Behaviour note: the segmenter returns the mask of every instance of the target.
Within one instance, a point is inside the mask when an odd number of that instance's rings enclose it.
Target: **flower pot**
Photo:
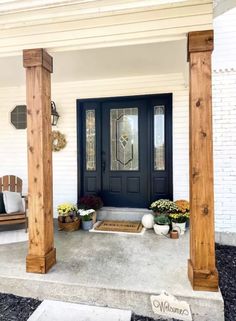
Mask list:
[[[58,230],[61,231],[65,231],[70,232],[74,231],[79,230],[80,226],[80,219],[77,220],[72,222],[62,222],[60,217],[60,219],[59,219],[58,217]]]
[[[157,235],[167,235],[169,233],[169,229],[170,229],[169,225],[164,225],[154,224],[154,230]]]
[[[85,221],[82,220],[82,229],[87,231],[93,228],[93,220]]]
[[[153,211],[153,215],[154,217],[162,214],[162,213],[157,211]]]
[[[185,233],[186,227],[186,222],[182,223],[177,223],[172,221],[172,229],[179,231],[179,234],[182,235]]]
[[[190,219],[188,218],[186,222],[186,229],[190,227]]]
[[[97,213],[95,210],[92,216],[93,226],[97,221]]]

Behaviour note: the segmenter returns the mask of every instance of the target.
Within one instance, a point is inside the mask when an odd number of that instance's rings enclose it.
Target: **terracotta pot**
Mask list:
[[[179,234],[178,231],[174,230],[173,229],[170,233],[170,238],[173,239],[178,239],[179,238]]]

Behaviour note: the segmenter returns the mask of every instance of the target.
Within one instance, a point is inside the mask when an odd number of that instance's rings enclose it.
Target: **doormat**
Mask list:
[[[103,220],[105,221],[100,221],[95,224],[93,229],[89,231],[92,232],[111,233],[133,234],[143,234],[145,230],[142,225],[143,224],[139,221],[121,221]]]

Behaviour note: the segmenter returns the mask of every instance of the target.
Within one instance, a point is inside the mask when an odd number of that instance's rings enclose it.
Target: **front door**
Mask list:
[[[90,194],[97,194],[101,196],[106,206],[134,207],[147,207],[152,200],[160,198],[172,198],[172,159],[171,142],[172,138],[171,113],[171,95],[151,95],[151,96],[89,100],[78,101],[78,131],[79,191],[79,196]]]

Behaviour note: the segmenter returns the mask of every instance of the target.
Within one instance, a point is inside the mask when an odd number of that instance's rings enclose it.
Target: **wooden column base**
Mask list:
[[[193,290],[202,291],[207,291],[216,292],[219,290],[218,287],[218,271],[216,270],[212,271],[200,270],[195,270],[193,267],[191,260],[188,260],[188,276],[193,288]]]
[[[26,260],[26,271],[32,273],[38,273],[43,274],[47,273],[50,268],[56,263],[56,250],[54,247],[54,249],[50,251],[47,255],[43,256],[29,255],[27,255]]]

